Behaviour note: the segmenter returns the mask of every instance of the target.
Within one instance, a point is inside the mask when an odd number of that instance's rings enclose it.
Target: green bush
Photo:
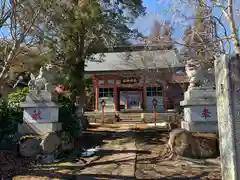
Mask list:
[[[20,106],[20,103],[24,101],[25,101],[26,96],[29,91],[29,89],[27,88],[23,88],[25,89],[19,90],[8,95],[8,115],[10,120],[17,123],[21,122],[23,117],[23,110]]]
[[[4,136],[7,135],[15,133],[17,131],[17,127],[19,122],[22,121],[23,114],[23,110],[20,107],[20,103],[25,100],[26,95],[29,91],[28,88],[24,88],[24,89],[15,92],[8,95],[7,99],[1,99],[0,106],[0,142]]]
[[[25,89],[19,90],[8,95],[8,99],[7,100],[3,99],[1,99],[0,106],[0,143],[3,136],[9,134],[13,134],[18,131],[17,130],[17,126],[19,122],[22,122],[23,116],[23,110],[20,106],[20,103],[24,101],[29,90],[28,88],[23,88]],[[60,94],[58,94],[58,103],[60,104],[59,115],[59,121],[63,123],[63,130],[68,131],[72,133],[74,133],[80,130],[80,125],[76,116],[75,112],[76,108],[74,104],[70,99],[70,98],[64,96]]]
[[[8,113],[7,102],[5,99],[0,99],[0,143],[1,141],[5,134],[7,134],[10,130],[11,132],[12,123],[9,119],[8,117]]]
[[[76,113],[76,108],[75,104],[70,98],[65,96],[61,94],[58,94],[58,103],[60,103],[59,116],[59,122],[61,122],[63,127],[63,130],[70,132],[73,135],[81,129],[81,125],[80,125],[77,117],[75,111]]]

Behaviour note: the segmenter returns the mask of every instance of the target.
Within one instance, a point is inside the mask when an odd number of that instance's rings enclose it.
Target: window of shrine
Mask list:
[[[162,88],[160,87],[147,87],[147,96],[151,97],[154,96],[162,96]]]
[[[102,97],[113,97],[114,92],[113,94],[113,88],[99,88],[99,95],[100,99]]]

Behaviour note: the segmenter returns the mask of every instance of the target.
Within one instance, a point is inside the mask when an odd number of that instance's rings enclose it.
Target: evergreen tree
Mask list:
[[[54,64],[60,67],[62,76],[63,74],[66,81],[66,83],[72,91],[72,98],[79,94],[82,98],[82,102],[84,102],[84,72],[85,62],[89,60],[94,60],[94,54],[100,52],[105,52],[106,50],[119,45],[128,44],[129,39],[138,37],[140,34],[135,30],[128,27],[139,16],[144,14],[145,9],[142,5],[142,0],[124,1],[120,0],[116,1],[84,0],[75,0],[61,1],[49,0],[47,1],[41,0],[45,7],[43,10],[43,14],[48,21],[48,23],[43,25],[40,30],[44,29],[45,43],[48,43],[53,55],[52,58]]]

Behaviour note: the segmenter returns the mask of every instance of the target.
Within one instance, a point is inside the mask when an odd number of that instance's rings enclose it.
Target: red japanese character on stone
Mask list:
[[[33,112],[32,117],[33,120],[37,120],[40,119],[41,121],[41,111],[40,110],[36,111],[38,110],[34,110],[34,114]]]
[[[210,111],[206,108],[204,108],[202,112],[202,117],[206,118],[205,119],[206,121],[206,119],[211,117],[211,112],[208,112]]]

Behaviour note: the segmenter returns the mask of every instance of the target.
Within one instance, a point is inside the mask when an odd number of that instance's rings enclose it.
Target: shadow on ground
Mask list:
[[[81,170],[85,168],[91,166],[102,165],[106,165],[113,162],[110,161],[103,164],[94,163],[85,167],[77,166],[49,166],[45,169],[49,169],[47,170],[36,170],[30,169],[29,172],[25,172],[24,175],[19,175],[19,180],[21,176],[21,180],[26,180],[22,178],[25,177],[26,179],[30,177],[34,177],[38,180],[42,180],[41,178],[46,178],[43,180],[49,179],[55,179],[78,180],[90,180],[109,179],[126,180],[130,180],[137,179],[166,180],[172,179],[173,180],[181,180],[179,179],[186,180],[200,180],[200,179],[209,175],[209,172],[204,172],[199,175],[195,176],[184,176],[180,173],[175,173],[174,175],[162,177],[151,178],[147,178],[143,177],[144,178],[138,177],[138,178],[131,176],[114,175],[108,174],[85,174],[77,175]],[[114,163],[120,163],[124,162],[124,160],[120,160],[115,162]],[[164,166],[167,168],[175,168],[172,166]],[[70,171],[73,173],[68,173]],[[218,179],[212,178],[216,180]],[[60,171],[65,170],[62,172]],[[31,179],[34,180],[36,179]]]
[[[56,178],[59,179],[80,180],[115,179],[121,180],[136,179],[143,179],[164,180],[172,179],[175,180],[179,179],[188,180],[188,179],[197,180],[203,177],[209,176],[209,171],[202,171],[202,172],[190,167],[176,167],[176,163],[174,162],[167,164],[161,161],[159,163],[156,152],[161,151],[168,138],[168,133],[157,131],[148,132],[140,130],[139,131],[131,129],[123,132],[115,131],[114,128],[110,130],[90,130],[83,133],[76,141],[75,150],[62,162],[45,166],[29,166],[27,171],[26,168],[21,171],[16,172],[12,171],[11,178],[15,177],[16,179],[27,180],[34,177],[38,180],[44,180]],[[123,163],[128,163],[129,160],[124,158],[110,159],[107,161],[100,161],[105,157],[122,153],[136,153],[137,156],[135,166],[135,176],[110,175],[112,173],[103,171],[99,174],[82,173],[84,169],[89,168],[107,166],[113,164],[117,166]],[[96,152],[94,156],[86,158],[79,157],[78,155],[85,149],[93,148],[97,146],[105,146],[106,144],[117,145],[115,146],[122,145],[120,144],[135,141],[137,146],[137,150],[120,150],[112,148],[100,150]],[[185,174],[187,170],[197,171],[193,173],[189,172]],[[169,171],[164,173],[165,169]],[[90,127],[93,129],[97,127]],[[211,166],[203,168],[209,168]]]
[[[168,132],[145,132],[136,134],[136,139],[138,143],[136,143],[138,149],[145,150],[151,150],[151,154],[137,154],[136,163],[136,168],[135,175],[136,179],[143,179],[147,180],[154,179],[166,180],[171,179],[181,179],[185,180],[190,179],[197,180],[204,179],[221,180],[220,170],[220,166],[217,160],[213,160],[213,162],[206,162],[205,159],[195,159],[197,160],[187,158],[183,159],[171,160],[163,160],[162,157],[163,153],[166,149],[165,150],[165,145],[168,139]]]
[[[57,164],[53,164],[50,166],[44,166],[40,165],[36,166],[26,166],[20,170],[16,172],[12,171],[9,175],[11,175],[11,178],[18,176],[23,177],[27,175],[33,177],[35,176],[39,178],[42,177],[50,178],[69,179],[73,179],[79,176],[77,174],[86,168],[89,168],[97,166],[105,166],[109,164],[115,164],[126,163],[130,160],[122,159],[117,159],[101,162],[101,159],[108,156],[126,153],[127,154],[131,153],[146,154],[150,154],[152,151],[138,150],[120,150],[112,148],[108,149],[102,149],[98,150],[94,156],[86,158],[83,158],[79,156],[85,149],[93,148],[97,146],[103,146],[106,144],[116,145],[117,146],[122,143],[126,143],[130,142],[135,141],[136,137],[136,133],[131,130],[122,132],[117,132],[105,130],[92,131],[90,130],[85,132],[80,136],[76,140],[75,146],[75,150],[70,154],[68,154],[68,158],[64,160]],[[131,179],[134,177],[115,177],[118,179]],[[90,179],[90,175],[84,174],[84,178]],[[92,179],[99,178],[93,175]],[[102,176],[107,176],[106,174]]]

